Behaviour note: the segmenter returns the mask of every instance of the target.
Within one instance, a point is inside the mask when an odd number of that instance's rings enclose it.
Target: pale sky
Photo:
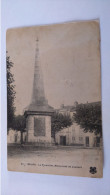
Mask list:
[[[92,102],[101,100],[100,87],[100,40],[99,23],[96,21],[92,21],[90,22],[80,22],[52,25],[36,27],[31,27],[11,29],[7,30],[7,50],[11,60],[14,64],[12,71],[14,75],[15,82],[16,88],[15,87],[16,95],[15,105],[16,107],[16,114],[22,114],[24,108],[28,106],[31,102],[33,83],[35,59],[36,40],[38,36],[39,42],[40,62],[43,74],[45,94],[49,104],[55,108],[59,108],[62,103],[66,105],[73,105],[75,100],[81,103]]]

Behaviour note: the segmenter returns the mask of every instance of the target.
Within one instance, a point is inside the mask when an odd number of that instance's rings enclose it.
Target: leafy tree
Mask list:
[[[10,61],[10,57],[8,56],[6,56],[7,73],[7,115],[8,127],[8,131],[9,129],[9,128],[13,128],[13,124],[15,109],[14,103],[15,95],[16,94],[14,88],[15,88],[14,81],[14,76],[11,72],[11,68],[13,67],[13,63]]]
[[[21,132],[21,143],[23,143],[23,132],[25,132],[26,124],[26,120],[24,116],[25,115],[17,115],[19,116],[15,116],[13,122],[13,129],[17,130]]]
[[[74,113],[73,118],[76,123],[80,125],[81,129],[82,127],[85,133],[88,132],[92,132],[90,133],[94,132],[96,134],[94,135],[100,134],[102,137],[102,125],[101,108],[101,104],[100,102],[98,103],[92,103],[82,104],[78,104],[76,107],[76,113]]]
[[[51,131],[52,137],[55,137],[55,133],[61,130],[61,129],[72,125],[72,121],[70,117],[70,115],[64,115],[60,113],[54,113],[52,116],[52,133]]]

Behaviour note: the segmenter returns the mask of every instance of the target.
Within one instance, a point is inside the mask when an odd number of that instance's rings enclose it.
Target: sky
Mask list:
[[[101,100],[100,77],[100,36],[99,25],[98,21],[87,21],[83,22],[75,22],[42,26],[37,26],[20,28],[8,29],[6,38],[7,40],[7,50],[11,60],[14,64],[12,71],[14,75],[16,96],[15,102],[16,110],[16,114],[22,114],[24,109],[31,103],[32,95],[34,72],[35,60],[36,40],[38,37],[39,41],[40,64],[42,69],[43,75],[45,94],[49,104],[55,108],[59,108],[61,104],[70,105],[74,105],[74,102],[82,103],[99,101]]]

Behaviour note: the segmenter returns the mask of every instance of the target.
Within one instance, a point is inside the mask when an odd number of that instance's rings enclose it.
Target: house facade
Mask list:
[[[97,136],[93,133],[87,132],[89,133],[84,133],[83,129],[81,129],[81,127],[75,123],[73,125],[67,128],[65,128],[61,130],[55,134],[55,143],[59,145],[72,146],[87,147],[91,148],[96,147],[101,147],[102,145],[102,138],[101,140],[100,135],[97,135]]]
[[[9,129],[7,137],[7,143],[10,144],[20,144],[21,142],[21,131],[10,129]],[[25,144],[26,140],[26,134],[27,136],[26,132],[23,132],[23,141]]]

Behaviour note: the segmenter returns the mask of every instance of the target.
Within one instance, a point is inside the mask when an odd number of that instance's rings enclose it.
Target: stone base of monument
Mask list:
[[[37,115],[36,113],[36,115],[32,113],[32,115],[28,115],[27,120],[26,128],[27,132],[26,142],[28,142],[25,144],[37,146],[41,146],[46,147],[51,146],[55,144],[53,138],[51,136],[51,116],[45,116],[44,114],[42,115]]]

